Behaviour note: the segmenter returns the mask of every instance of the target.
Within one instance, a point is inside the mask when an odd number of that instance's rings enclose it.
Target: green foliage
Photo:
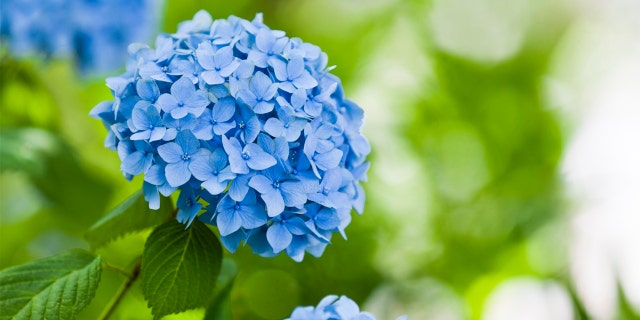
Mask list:
[[[75,318],[79,311],[86,307],[94,296],[100,280],[101,270],[101,258],[82,250],[72,250],[54,256],[38,260],[22,265],[6,269],[0,272],[0,319],[70,319]]]
[[[147,240],[143,254],[141,273],[143,294],[148,301],[153,313],[156,318],[194,308],[207,306],[221,268],[222,249],[218,240],[211,230],[197,219],[185,231],[185,225],[175,221],[171,221],[157,227],[151,234]]]
[[[231,319],[232,317],[230,302],[231,297],[231,292],[233,288],[234,281],[232,280],[226,283],[226,284],[217,294],[206,311],[204,319],[207,320],[220,320]]]
[[[44,130],[32,128],[16,129],[9,129],[3,128],[0,132],[0,163],[2,163],[1,170],[23,171],[31,175],[40,175],[44,173],[45,169],[45,155],[48,153],[53,153],[57,145],[55,136]]]
[[[148,204],[144,199],[142,191],[138,191],[114,208],[105,216],[93,225],[84,236],[91,244],[95,248],[102,246],[115,239],[126,234],[155,226],[167,220],[171,217],[173,210],[173,204],[170,198],[162,197],[161,202],[160,210],[152,210],[148,208]]]

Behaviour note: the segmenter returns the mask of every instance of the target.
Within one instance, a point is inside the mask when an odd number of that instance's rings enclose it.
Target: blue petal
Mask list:
[[[265,203],[267,207],[267,213],[269,217],[274,217],[278,215],[284,211],[285,206],[283,198],[281,194],[278,190],[272,188],[270,191],[261,194],[261,197]]]
[[[280,183],[280,189],[286,206],[297,207],[302,206],[307,201],[307,197],[304,191],[302,183],[295,181],[285,181]]]
[[[228,235],[236,231],[241,228],[242,221],[238,215],[232,210],[222,210],[218,212],[217,220],[217,225],[219,229],[221,235],[224,236]]]
[[[200,144],[198,140],[191,131],[187,130],[178,133],[175,142],[180,146],[184,153],[190,155],[194,155],[200,148]]]
[[[249,229],[254,229],[262,226],[267,223],[267,215],[265,210],[263,206],[257,205],[250,205],[242,204],[236,213],[236,214],[240,216],[242,220],[242,227]]]
[[[235,121],[232,121],[228,122],[219,122],[214,125],[213,126],[213,132],[218,135],[223,135],[225,134],[232,129],[236,127],[236,125]]]
[[[214,50],[210,42],[204,41],[198,45],[198,47],[196,50],[196,55],[198,63],[206,70],[214,70],[215,66],[213,58],[214,54]]]
[[[311,76],[308,72],[304,71],[300,76],[294,79],[293,83],[297,88],[306,89],[311,89],[317,86],[318,84],[317,80]]]
[[[218,101],[212,108],[212,118],[219,122],[223,122],[227,121],[232,118],[235,113],[235,100],[232,98],[223,98]]]
[[[217,149],[211,153],[211,160],[212,168],[213,168],[218,171],[222,171],[228,163],[227,156],[223,149],[219,148]]]
[[[235,60],[233,55],[232,48],[228,46],[220,49],[214,54],[214,61],[217,67],[221,68],[228,65]]]
[[[210,162],[210,159],[202,157],[195,159],[189,163],[189,169],[195,178],[201,181],[206,181],[216,177],[213,174],[213,169]]]
[[[158,193],[158,187],[147,182],[144,182],[142,188],[145,200],[149,203],[149,208],[153,210],[158,210],[160,207],[160,197]]]
[[[140,174],[148,170],[152,163],[153,155],[151,154],[146,154],[141,151],[137,151],[130,154],[122,160],[121,170],[127,174],[136,175]]]
[[[274,224],[269,227],[266,234],[267,240],[273,249],[275,253],[281,252],[289,246],[291,242],[293,237],[289,231],[281,224]]]
[[[286,72],[289,78],[290,79],[294,79],[300,77],[305,70],[304,66],[304,62],[302,58],[303,57],[293,57],[287,64],[286,68]]]
[[[134,127],[138,130],[145,130],[149,129],[150,126],[153,125],[149,118],[146,110],[142,108],[135,108],[132,112],[132,121],[134,125]]]
[[[257,97],[262,98],[269,99],[272,97],[266,98],[265,97],[269,90],[272,84],[273,84],[270,78],[262,72],[257,72],[251,79],[249,85],[251,90],[255,95]]]
[[[259,101],[254,105],[253,110],[255,113],[260,114],[264,114],[268,113],[272,111],[274,107],[274,103],[265,101]]]
[[[182,77],[176,81],[171,87],[170,91],[172,96],[174,96],[177,100],[181,101],[185,101],[195,93],[195,88],[191,80],[185,77]]]
[[[146,131],[140,131],[133,134],[130,137],[131,140],[146,140],[150,139],[152,131],[148,130],[144,130]]]
[[[202,183],[202,187],[206,189],[211,195],[217,195],[222,193],[226,189],[228,185],[228,181],[222,182],[221,182],[217,180],[219,179],[213,178]]]
[[[232,182],[230,186],[228,191],[229,195],[233,200],[238,201],[242,201],[248,193],[250,188],[248,183],[252,175],[238,175]]]
[[[328,208],[323,208],[315,215],[314,220],[316,225],[321,229],[328,230],[332,230],[336,228],[340,225],[340,220],[335,210]]]
[[[325,153],[317,154],[314,158],[315,164],[322,170],[328,170],[334,168],[338,166],[342,158],[343,152],[338,149],[333,149],[333,150]]]
[[[239,230],[227,236],[221,236],[221,241],[227,250],[234,254],[242,240],[245,240],[246,236],[245,232],[243,230]]]
[[[154,185],[159,186],[166,183],[166,180],[164,171],[164,167],[161,166],[156,164],[150,167],[145,174],[144,181],[150,183]]]
[[[161,95],[160,95],[158,99],[156,104],[165,112],[169,112],[178,107],[178,100],[173,96],[169,94],[165,93]]]
[[[287,67],[286,63],[283,61],[279,59],[272,59],[269,61],[269,65],[273,68],[276,79],[280,81],[286,81],[288,80]]]
[[[218,72],[214,70],[210,70],[212,71],[204,71],[200,73],[200,75],[205,82],[210,85],[222,84],[225,83],[225,79]]]
[[[263,170],[276,165],[277,162],[273,156],[263,151],[261,147],[254,143],[250,143],[245,146],[244,151],[249,155],[249,159],[246,162],[249,168],[256,170]]]
[[[139,96],[143,99],[151,102],[155,102],[160,95],[160,91],[155,81],[150,79],[139,79],[136,84],[136,90]]]
[[[252,107],[258,102],[256,94],[249,90],[243,89],[245,90],[240,90],[238,93],[238,98],[243,102],[249,106]]]
[[[171,116],[176,119],[181,119],[187,116],[189,113],[188,109],[185,107],[176,107],[170,111]]]
[[[165,136],[166,132],[167,129],[164,127],[156,127],[151,130],[149,138],[149,142],[157,141],[162,139]]]
[[[256,118],[255,116],[248,119],[245,124],[246,126],[244,131],[244,135],[245,143],[250,143],[254,141],[257,137],[259,134],[261,130],[260,122],[257,117]]]
[[[273,181],[263,175],[256,175],[251,178],[248,185],[260,193],[267,193],[274,190],[273,183]]]
[[[269,29],[260,29],[257,34],[256,37],[255,43],[257,48],[263,52],[267,52],[271,50],[274,45],[275,44],[276,40],[274,36]]]
[[[188,168],[188,162],[182,161],[177,162],[168,164],[165,168],[165,174],[168,184],[173,187],[178,187],[186,183],[191,177],[191,173]]]
[[[283,135],[285,129],[284,126],[283,122],[277,118],[269,118],[266,122],[264,126],[264,131],[274,137],[278,137]]]
[[[321,185],[322,188],[329,190],[335,191],[339,189],[342,185],[342,176],[339,170],[335,169],[336,170],[330,170],[326,172],[323,178]]]
[[[249,168],[246,163],[246,162],[242,157],[242,148],[239,141],[234,137],[228,139],[223,136],[222,141],[224,150],[228,154],[231,171],[238,174],[245,174],[250,172]]]

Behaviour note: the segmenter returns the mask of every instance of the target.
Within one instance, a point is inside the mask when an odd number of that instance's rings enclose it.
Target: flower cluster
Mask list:
[[[39,55],[61,57],[73,57],[82,72],[111,72],[123,66],[126,59],[126,47],[130,42],[147,40],[154,33],[161,2],[153,0],[74,0],[70,1],[50,0],[3,0],[0,12],[1,27],[0,32],[3,42],[6,42],[12,55],[20,56]]]
[[[352,300],[345,296],[340,297],[333,295],[329,295],[321,300],[317,307],[308,306],[295,308],[291,315],[287,320],[376,320],[376,318],[371,314],[367,312],[361,312],[357,304]],[[407,316],[402,316],[396,320],[407,320]]]
[[[115,100],[100,103],[91,112],[94,117],[102,119],[109,132],[105,144],[118,153],[122,163],[121,169],[127,178],[144,174],[143,192],[152,209],[159,206],[159,194],[167,196],[180,189],[178,220],[188,224],[200,214],[199,219],[218,227],[223,245],[233,253],[244,240],[258,255],[273,256],[284,251],[297,262],[303,259],[305,251],[320,257],[335,231],[344,235],[344,228],[350,223],[352,207],[362,213],[365,193],[359,183],[366,179],[370,146],[360,132],[363,110],[344,97],[340,80],[328,72],[326,54],[316,46],[285,35],[283,31],[272,30],[262,23],[261,14],[250,22],[233,16],[214,21],[206,11],[200,11],[190,20],[180,24],[175,34],[158,36],[155,49],[142,44],[134,44],[129,47],[132,62],[124,75],[107,79],[107,85],[112,91]]]

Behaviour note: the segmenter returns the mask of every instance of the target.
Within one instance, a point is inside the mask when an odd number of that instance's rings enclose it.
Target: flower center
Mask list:
[[[273,186],[276,190],[277,189],[280,187],[280,183],[277,181],[275,182],[273,182]]]
[[[186,154],[183,154],[181,158],[182,158],[183,161],[186,161],[190,159],[191,157],[190,155],[185,153]]]
[[[242,158],[242,159],[246,160],[250,159],[250,155],[246,152],[242,152],[241,156]]]

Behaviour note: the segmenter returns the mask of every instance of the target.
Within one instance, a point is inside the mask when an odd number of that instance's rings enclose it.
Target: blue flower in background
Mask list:
[[[376,320],[376,318],[371,314],[367,312],[361,312],[358,305],[352,300],[345,296],[341,296],[329,295],[322,299],[318,305],[314,308],[313,306],[299,307],[295,308],[290,317],[285,320]],[[396,320],[407,320],[407,316],[402,316]]]
[[[107,73],[122,68],[126,59],[126,48],[131,42],[148,40],[155,33],[162,2],[154,0],[72,0],[68,1],[54,0],[3,0],[0,15],[1,24],[0,37],[8,45],[10,53],[19,57],[37,55],[48,57],[74,58],[78,68],[84,73]]]
[[[179,191],[177,220],[189,225],[195,218],[218,227],[223,245],[232,253],[244,242],[258,254],[269,258],[283,252],[300,262],[306,253],[320,257],[336,231],[346,238],[345,229],[350,222],[352,209],[362,212],[365,196],[360,182],[366,181],[368,143],[361,133],[363,112],[356,104],[346,99],[339,79],[331,74],[326,66],[326,55],[316,46],[286,36],[284,32],[270,29],[262,23],[260,14],[251,22],[232,16],[224,20],[214,20],[203,10],[191,19],[180,24],[175,34],[157,36],[155,49],[143,44],[129,45],[130,60],[125,74],[106,80],[115,100],[98,104],[90,114],[101,119],[108,131],[105,146],[117,151],[122,161],[121,169],[127,179],[144,174],[143,192],[151,208],[158,209],[161,197]],[[352,306],[346,302],[335,302],[339,305]]]

